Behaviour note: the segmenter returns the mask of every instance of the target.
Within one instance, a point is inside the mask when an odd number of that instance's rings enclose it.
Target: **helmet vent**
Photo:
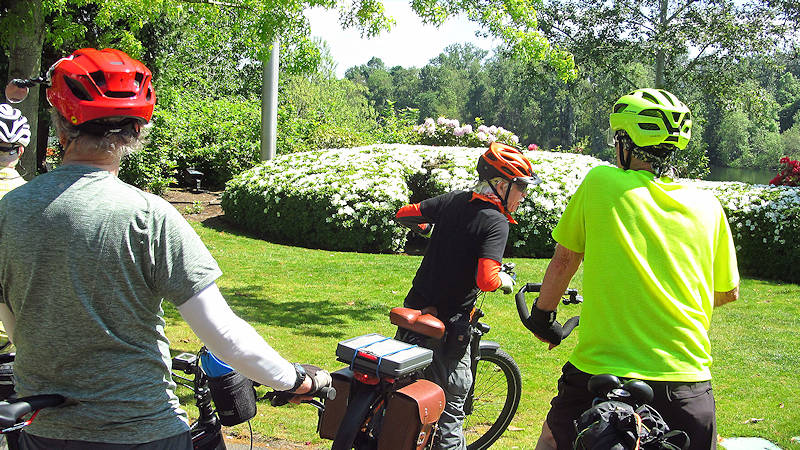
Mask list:
[[[101,71],[97,71],[90,73],[91,78],[92,78],[97,86],[102,86],[106,84],[106,80],[103,72]]]
[[[660,118],[662,117],[661,113],[658,110],[654,109],[647,109],[640,112],[639,115],[647,116],[651,117]]]
[[[676,123],[677,122],[680,120],[680,113],[674,112],[672,113],[673,119]]]
[[[65,83],[70,90],[75,96],[81,100],[88,101],[93,100],[89,94],[81,83],[71,78],[64,76]]]
[[[108,91],[107,93],[106,91],[106,96],[114,98],[127,98],[134,97],[135,93],[134,92],[124,91]]]
[[[671,105],[675,105],[675,103],[672,98],[673,96],[672,94],[664,90],[662,90],[660,89],[659,91]]]
[[[653,95],[646,92],[643,92],[642,94],[642,98],[649,101],[653,103],[660,104],[660,103]]]
[[[135,85],[137,88],[138,89],[141,85],[142,82],[144,78],[144,76],[142,73],[138,72],[137,72],[135,76]]]
[[[656,131],[660,129],[660,128],[657,124],[651,123],[639,123],[638,125],[641,129],[646,130]]]
[[[622,103],[615,105],[613,111],[615,113],[617,113],[625,109],[628,105],[623,103]]]
[[[669,136],[664,139],[665,141],[678,142],[679,140],[678,136],[676,136],[672,135],[674,136]]]

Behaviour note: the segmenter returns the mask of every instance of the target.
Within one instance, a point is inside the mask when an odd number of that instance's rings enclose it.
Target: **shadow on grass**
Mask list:
[[[315,299],[284,301],[278,301],[268,296],[264,297],[263,286],[239,286],[234,288],[221,288],[221,292],[230,306],[238,316],[252,325],[256,324],[295,329],[298,335],[341,338],[349,336],[350,324],[360,322],[376,320],[382,317],[388,317],[388,309],[383,305],[363,301],[342,303],[321,299]],[[165,320],[182,320],[176,308],[165,309]]]
[[[264,240],[264,237],[256,233],[247,231],[239,227],[232,222],[226,219],[224,215],[211,217],[200,222],[203,226],[216,231],[230,234],[242,237]]]

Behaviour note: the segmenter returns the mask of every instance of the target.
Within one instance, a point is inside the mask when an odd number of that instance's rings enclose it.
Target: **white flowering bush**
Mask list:
[[[797,241],[800,236],[800,187],[753,185],[736,182],[720,182],[694,181],[689,183],[699,188],[712,190],[720,201],[726,213],[736,247],[739,268],[744,273],[756,276],[793,282],[800,282],[800,248]]]
[[[335,250],[386,252],[403,250],[408,232],[393,222],[394,213],[404,204],[415,202],[456,189],[470,189],[476,181],[475,165],[486,148],[436,147],[395,144],[382,144],[348,149],[332,149],[284,155],[256,166],[229,181],[222,198],[222,206],[227,217],[244,228],[276,241],[297,245]],[[512,228],[510,240],[514,255],[550,255],[554,246],[548,231],[555,225],[569,198],[587,171],[595,165],[604,164],[594,158],[578,155],[560,155],[543,152],[526,152],[545,182],[539,185],[516,215],[521,226]]]
[[[229,182],[222,198],[222,206],[227,217],[244,228],[276,241],[297,245],[335,250],[378,252],[401,251],[405,246],[407,231],[392,221],[397,210],[404,204],[413,203],[456,189],[470,189],[476,181],[475,165],[485,148],[446,147],[394,144],[383,144],[349,149],[332,149],[285,155],[259,165],[239,175]],[[800,233],[800,188],[776,186],[756,186],[740,183],[679,180],[701,189],[711,189],[720,200],[728,216],[737,248],[742,273],[796,282],[800,280],[800,252],[795,242]],[[510,255],[528,257],[550,257],[555,245],[550,234],[563,212],[570,198],[591,168],[607,163],[592,157],[578,154],[529,151],[526,154],[543,183],[533,188],[514,216],[518,223],[510,228],[508,250]]]
[[[519,148],[519,139],[517,135],[510,131],[494,125],[488,126],[484,124],[478,118],[474,129],[471,124],[460,124],[458,120],[439,117],[438,119],[428,118],[421,124],[415,125],[412,129],[418,136],[418,142],[424,145],[439,146],[484,147],[496,141]]]

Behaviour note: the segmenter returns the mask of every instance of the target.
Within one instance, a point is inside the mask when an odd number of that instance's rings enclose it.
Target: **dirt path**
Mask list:
[[[162,196],[162,197],[175,206],[177,210],[183,214],[187,219],[200,222],[224,215],[220,204],[220,196],[223,191],[203,191],[199,193],[194,193],[188,189],[168,189]]]

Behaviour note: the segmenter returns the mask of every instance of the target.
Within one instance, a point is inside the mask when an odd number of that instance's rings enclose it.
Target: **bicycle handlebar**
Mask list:
[[[312,397],[322,401],[329,400],[334,400],[336,397],[336,389],[328,385],[328,387],[322,387],[312,394],[297,394],[284,391],[271,391],[266,393],[257,400],[269,400],[271,406],[282,406],[288,403],[294,397]],[[317,401],[313,399],[311,400],[304,400],[303,403],[311,403],[313,404]]]
[[[43,408],[61,406],[70,403],[66,397],[54,394],[45,394],[19,398],[8,403],[4,404],[0,404],[0,432],[4,433],[18,429],[26,425],[25,423],[18,423],[18,420],[25,415]]]

